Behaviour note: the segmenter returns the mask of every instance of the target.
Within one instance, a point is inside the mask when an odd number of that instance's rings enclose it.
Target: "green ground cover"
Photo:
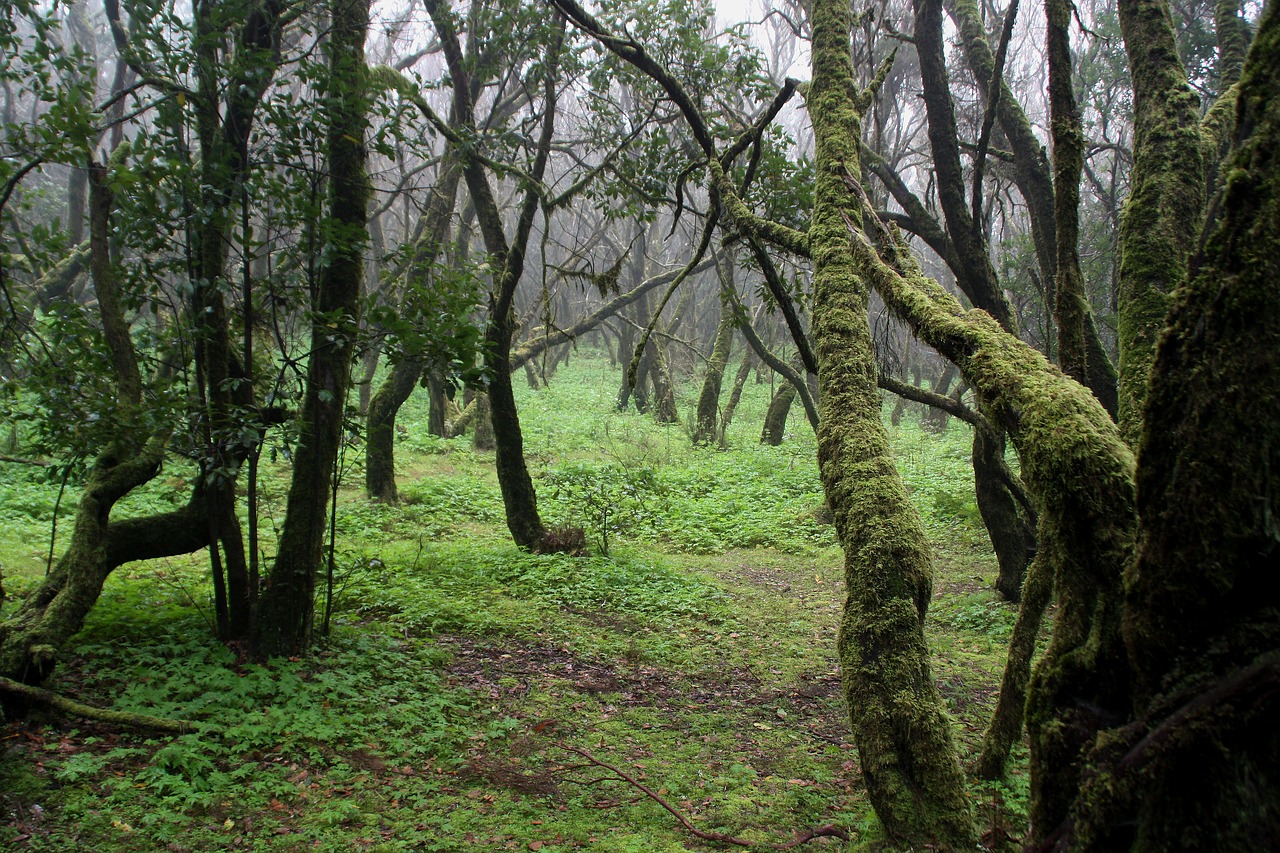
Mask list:
[[[196,733],[157,737],[43,713],[0,727],[0,846],[34,850],[537,850],[668,851],[726,849],[693,836],[656,799],[660,798],[705,832],[731,833],[761,850],[832,823],[864,845],[877,839],[842,703],[833,647],[842,595],[842,557],[824,515],[812,434],[797,407],[786,442],[776,449],[757,444],[771,385],[749,381],[723,451],[690,448],[687,424],[666,426],[611,406],[619,372],[604,357],[581,354],[540,390],[519,389],[528,456],[548,522],[585,528],[592,556],[524,555],[509,544],[490,454],[473,452],[467,437],[447,440],[425,436],[425,403],[413,399],[400,416],[406,431],[397,448],[402,503],[383,507],[363,500],[358,454],[349,454],[339,506],[331,630],[311,658],[255,665],[213,642],[203,554],[118,569],[51,688],[91,704],[200,721]],[[928,626],[935,670],[966,755],[973,758],[992,705],[1015,612],[991,591],[996,569],[972,499],[968,428],[954,421],[941,436],[921,431],[916,411],[892,431],[901,469],[937,551],[935,593]],[[6,466],[0,473],[0,562],[11,597],[44,572],[59,484],[36,470]],[[1018,756],[1009,782],[971,786],[986,845],[999,848],[1021,832],[1025,806],[1025,756]],[[177,463],[121,513],[175,505],[186,499],[185,472]],[[279,462],[263,479],[266,534],[282,514],[286,471]],[[74,507],[74,482],[58,512],[65,526]],[[696,381],[682,388],[681,412],[691,413]],[[837,838],[816,838],[808,848],[843,849]]]

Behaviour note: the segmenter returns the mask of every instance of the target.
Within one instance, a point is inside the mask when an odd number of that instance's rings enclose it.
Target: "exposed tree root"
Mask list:
[[[129,727],[177,733],[193,732],[198,726],[190,721],[158,717],[135,713],[98,708],[75,701],[41,688],[31,686],[0,676],[0,691],[51,707],[70,715]]]

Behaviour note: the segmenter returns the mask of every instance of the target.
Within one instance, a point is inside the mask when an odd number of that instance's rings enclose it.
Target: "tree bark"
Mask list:
[[[780,446],[785,435],[786,423],[791,406],[797,395],[796,386],[788,381],[780,384],[771,399],[765,417],[760,442],[772,446]]]
[[[991,540],[998,564],[998,575],[994,587],[1008,601],[1016,603],[1021,600],[1023,582],[1028,566],[1036,551],[1035,530],[1003,481],[1005,443],[1003,434],[992,434],[983,429],[974,429],[972,459],[977,497],[977,505]]]
[[[922,527],[893,464],[881,415],[874,351],[867,316],[869,292],[851,251],[847,221],[860,221],[861,211],[845,185],[846,179],[860,174],[858,155],[859,124],[850,56],[851,11],[846,0],[816,0],[813,9],[813,80],[808,98],[816,145],[815,210],[809,234],[814,265],[813,329],[818,358],[821,414],[818,435],[820,473],[845,555],[846,602],[841,624],[839,651],[847,701],[870,798],[889,837],[903,845],[967,848],[974,842],[970,811],[951,729],[931,675],[922,625],[931,590],[930,554]]]
[[[743,355],[740,365],[733,382],[729,399],[724,408],[719,429],[718,444],[723,449],[728,447],[727,438],[727,431],[736,412],[744,387],[752,369],[755,365],[757,360],[755,354],[748,349]]]
[[[488,391],[495,439],[495,462],[509,529],[515,542],[520,548],[537,549],[545,532],[537,506],[536,495],[523,453],[523,439],[511,379],[511,350],[515,328],[514,293],[524,269],[527,247],[540,200],[537,184],[545,176],[556,119],[557,71],[563,34],[563,19],[558,20],[544,73],[542,124],[533,165],[529,172],[532,184],[525,187],[520,203],[513,239],[508,240],[502,217],[482,162],[468,154],[463,156],[463,172],[494,273],[486,330],[485,368],[489,381]],[[426,7],[437,31],[453,83],[454,111],[460,126],[474,133],[475,117],[466,64],[447,4],[440,0],[427,0]]]
[[[415,389],[422,372],[422,363],[416,359],[406,358],[394,364],[370,401],[367,414],[365,473],[366,494],[370,499],[394,504],[398,499],[394,465],[395,420],[399,410]]]
[[[696,408],[696,423],[693,439],[694,445],[709,445],[716,441],[718,435],[717,424],[724,371],[728,361],[733,338],[734,317],[724,297],[720,301],[720,318],[718,323],[711,353],[707,361],[703,385]],[[730,278],[727,286],[733,286]]]
[[[1126,440],[1136,447],[1139,442],[1149,374],[1159,334],[1164,327],[1170,292],[1187,277],[1189,255],[1199,240],[1204,195],[1199,100],[1190,87],[1177,52],[1173,27],[1165,0],[1119,0],[1118,13],[1134,86],[1134,165],[1130,179],[1131,190],[1121,221],[1121,256],[1118,329],[1120,352],[1119,422]]]
[[[328,501],[334,487],[335,463],[340,445],[360,308],[364,248],[368,240],[367,207],[369,193],[364,142],[368,119],[364,44],[369,24],[369,0],[333,0],[331,11],[327,153],[329,176],[329,231],[333,234],[312,311],[312,336],[292,479],[276,558],[259,601],[254,652],[262,657],[301,654],[311,642],[314,591],[328,520]]]
[[[1126,570],[1124,639],[1135,673],[1133,722],[1098,742],[1071,820],[1061,826],[1061,848],[1251,850],[1272,847],[1280,836],[1280,778],[1275,774],[1280,746],[1280,599],[1274,579],[1280,556],[1280,505],[1280,297],[1275,276],[1280,264],[1280,16],[1272,4],[1265,9],[1240,82],[1238,125],[1244,133],[1223,174],[1228,175],[1218,221],[1188,282],[1177,289],[1153,367],[1145,412],[1137,494],[1141,526],[1136,558]]]

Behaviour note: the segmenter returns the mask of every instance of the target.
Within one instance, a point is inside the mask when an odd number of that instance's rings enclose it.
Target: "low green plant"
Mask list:
[[[653,515],[662,492],[657,473],[651,467],[627,467],[614,463],[599,465],[579,463],[566,465],[546,471],[540,478],[545,487],[544,492],[555,506],[553,510],[569,523],[579,523],[595,539],[602,555],[609,556],[611,542],[615,537],[644,526]]]

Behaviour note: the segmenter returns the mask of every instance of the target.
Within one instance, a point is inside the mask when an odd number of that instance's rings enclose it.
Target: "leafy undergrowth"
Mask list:
[[[349,485],[340,502],[331,631],[311,658],[254,665],[208,639],[209,591],[199,558],[130,566],[117,572],[51,687],[92,704],[194,720],[199,729],[180,736],[155,736],[39,713],[0,729],[0,846],[34,850],[537,850],[670,851],[726,849],[686,832],[662,802],[705,831],[737,836],[759,850],[831,824],[859,843],[878,838],[850,737],[833,650],[842,598],[842,558],[825,520],[811,434],[801,420],[780,449],[755,444],[769,388],[748,384],[726,451],[691,450],[685,430],[612,410],[608,389],[617,381],[606,360],[579,358],[543,391],[522,393],[527,446],[548,521],[585,528],[594,556],[526,555],[509,546],[490,455],[474,453],[465,439],[422,438],[416,401],[402,416],[410,431],[398,449],[402,499],[397,507],[369,504]],[[973,757],[992,707],[1014,611],[990,590],[995,569],[972,504],[966,428],[927,436],[909,418],[895,435],[904,476],[937,550],[937,575],[929,628],[935,671],[966,755]],[[1021,833],[1026,801],[1024,754],[1009,782],[971,787],[981,833],[997,848]],[[5,487],[27,496],[27,506],[4,510],[48,539],[49,486],[33,481]],[[39,550],[8,552],[5,565],[43,571]],[[263,489],[268,510],[284,489],[279,470]],[[830,836],[810,840],[805,849],[843,849],[846,843]],[[174,498],[159,490],[137,500],[163,506]]]

